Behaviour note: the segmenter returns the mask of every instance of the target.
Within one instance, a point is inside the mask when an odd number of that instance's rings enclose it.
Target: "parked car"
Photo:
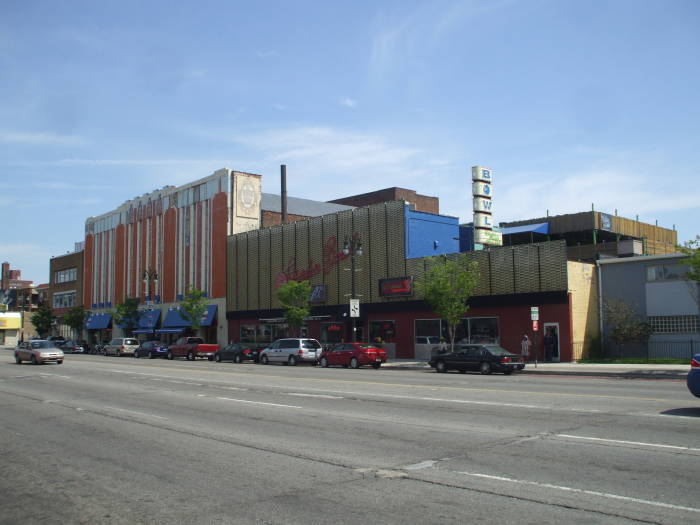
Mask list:
[[[216,352],[220,349],[220,345],[216,344],[208,344],[200,337],[187,336],[179,338],[175,344],[169,346],[166,357],[171,360],[177,357],[185,357],[189,360],[194,360],[199,357],[201,358],[205,357],[212,361]]]
[[[344,367],[357,368],[364,365],[369,365],[376,369],[380,368],[382,364],[387,361],[387,356],[385,351],[375,345],[367,343],[345,343],[324,349],[321,354],[319,362],[320,366],[325,367],[333,365],[339,365]]]
[[[111,355],[115,355],[119,357],[123,355],[133,355],[134,352],[139,345],[139,341],[134,338],[113,338],[104,348],[104,354],[108,356]]]
[[[159,357],[165,358],[167,355],[168,345],[160,341],[154,340],[142,342],[134,352],[134,358],[147,357],[152,359]]]
[[[69,353],[73,354],[78,353],[85,353],[85,349],[84,346],[76,341],[69,340],[64,343],[61,347],[64,353]]]
[[[30,340],[32,341],[22,342],[16,347],[14,354],[16,363],[20,364],[24,361],[29,361],[33,364],[41,364],[49,362],[55,362],[62,365],[64,358],[64,353],[54,342],[46,340]]]
[[[285,338],[276,341],[260,352],[259,362],[263,364],[268,364],[272,362],[284,363],[293,366],[300,362],[307,362],[316,363],[320,357],[322,352],[321,344],[317,340],[306,338]]]
[[[243,361],[250,360],[256,362],[258,361],[260,350],[256,348],[252,348],[244,344],[238,343],[231,343],[218,350],[214,355],[214,360],[218,362],[229,360],[233,361],[235,363],[242,363]]]
[[[436,354],[429,360],[429,365],[441,373],[451,370],[458,370],[463,373],[467,371],[478,371],[485,375],[494,372],[501,372],[508,375],[517,370],[523,370],[525,366],[520,357],[497,345],[484,345],[468,344],[458,346],[455,351]]]
[[[693,395],[700,398],[700,354],[695,354],[690,364],[691,368],[687,376],[687,384],[688,388]]]
[[[46,340],[51,342],[55,344],[57,347],[61,347],[66,343],[66,339],[62,336],[48,336]]]

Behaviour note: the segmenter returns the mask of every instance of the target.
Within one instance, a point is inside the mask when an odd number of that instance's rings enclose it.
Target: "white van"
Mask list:
[[[117,355],[115,356],[129,355],[133,356],[135,351],[139,346],[139,341],[134,338],[113,338],[104,348],[105,355]]]
[[[284,338],[276,341],[266,348],[262,350],[260,354],[259,363],[264,364],[275,363],[273,362],[284,363],[293,366],[300,362],[307,362],[316,363],[320,358],[322,350],[321,344],[315,339],[301,338]]]

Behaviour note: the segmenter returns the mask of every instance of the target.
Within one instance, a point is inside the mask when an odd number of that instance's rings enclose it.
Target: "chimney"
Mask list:
[[[286,172],[286,165],[281,165],[281,204],[282,224],[286,224],[288,222],[287,209],[287,195]]]

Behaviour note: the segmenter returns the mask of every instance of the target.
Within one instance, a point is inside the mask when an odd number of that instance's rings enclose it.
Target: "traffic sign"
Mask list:
[[[532,330],[535,332],[537,332],[539,328],[539,321],[537,320],[533,320],[532,323]]]
[[[359,299],[350,299],[350,317],[354,317],[356,318],[360,316],[360,303]]]
[[[531,307],[531,320],[534,321],[538,321],[539,319],[539,308],[537,307]]]

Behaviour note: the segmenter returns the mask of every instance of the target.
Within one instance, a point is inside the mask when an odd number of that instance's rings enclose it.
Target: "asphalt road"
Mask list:
[[[633,523],[700,523],[700,400],[689,395],[683,381],[514,375],[439,374],[422,370],[323,369],[312,367],[153,360],[96,356],[68,355],[63,365],[15,365],[10,352],[0,352],[0,524],[101,523],[517,523],[550,524]]]

